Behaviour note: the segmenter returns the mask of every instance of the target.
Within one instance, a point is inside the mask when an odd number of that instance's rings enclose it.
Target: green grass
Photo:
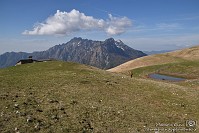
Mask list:
[[[131,71],[132,72],[134,77],[148,78],[147,77],[148,75],[152,73],[157,73],[165,75],[167,75],[184,78],[187,79],[186,81],[182,82],[177,82],[175,83],[181,85],[185,86],[194,87],[198,87],[199,85],[199,61],[184,61],[182,62],[174,63],[170,63],[162,65],[157,65],[145,67],[138,68]]]
[[[198,101],[199,99],[198,90],[180,86],[178,85],[153,81],[144,79],[132,78],[119,74],[111,73],[91,67],[73,63],[60,62],[56,61],[49,62],[28,64],[4,69],[0,69],[0,114],[0,132],[6,133],[19,131],[21,133],[31,132],[52,133],[68,133],[88,133],[92,132],[97,133],[105,133],[114,132],[112,133],[145,132],[145,128],[154,128],[157,123],[179,123],[184,124],[185,121],[189,119],[199,120],[199,108]],[[136,68],[135,75],[142,75],[142,71]],[[148,73],[157,68],[149,68]]]
[[[160,65],[156,65],[144,67],[138,68],[131,71],[136,75],[134,76],[143,76],[149,73],[158,73],[172,75],[188,78],[197,78],[199,74],[199,68],[198,70],[199,65],[199,61],[185,61],[176,63],[171,63]]]

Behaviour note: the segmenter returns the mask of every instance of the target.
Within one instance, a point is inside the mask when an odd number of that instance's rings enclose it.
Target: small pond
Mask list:
[[[169,76],[160,74],[157,74],[153,73],[155,74],[151,74],[147,75],[149,76],[149,78],[161,80],[170,81],[183,81],[186,79],[184,78],[178,78],[173,76]]]

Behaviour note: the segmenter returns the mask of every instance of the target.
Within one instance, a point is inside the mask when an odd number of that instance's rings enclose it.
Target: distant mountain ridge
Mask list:
[[[160,54],[170,52],[173,50],[162,50],[158,51],[142,51],[148,55]]]
[[[146,56],[146,54],[141,51],[136,50],[126,45],[120,40],[116,41],[112,38],[107,39],[104,41],[96,41],[85,39],[75,37],[68,42],[63,44],[52,47],[45,51],[29,53],[21,52],[18,53],[14,52],[8,52],[1,55],[0,56],[0,68],[2,68],[15,65],[15,64],[18,60],[28,58],[28,56],[33,56],[34,59],[47,59],[51,58],[59,60],[75,62],[88,65],[94,66],[103,69],[108,69],[119,65],[125,62],[139,57]]]

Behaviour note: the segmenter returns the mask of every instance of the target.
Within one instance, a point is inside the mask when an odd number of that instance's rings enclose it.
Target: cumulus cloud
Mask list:
[[[109,20],[107,20],[107,27],[105,29],[106,32],[111,35],[120,34],[124,33],[128,27],[129,27],[133,24],[132,23],[127,17],[117,18],[119,17],[113,17],[110,13],[109,15]]]
[[[101,30],[105,31],[108,35],[116,35],[124,33],[132,24],[131,20],[126,17],[114,17],[110,14],[109,13],[109,18],[106,20],[101,19],[97,19],[91,16],[87,16],[83,13],[82,13],[77,10],[73,9],[72,11],[68,12],[62,12],[58,10],[57,11],[53,16],[48,17],[45,21],[46,22],[40,23],[35,25],[32,30],[26,30],[21,34],[28,35],[69,35],[72,33],[84,30],[88,31],[89,30]]]

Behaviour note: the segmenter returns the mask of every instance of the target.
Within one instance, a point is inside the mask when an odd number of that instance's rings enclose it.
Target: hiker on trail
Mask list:
[[[131,71],[131,79],[133,77],[133,73]]]

